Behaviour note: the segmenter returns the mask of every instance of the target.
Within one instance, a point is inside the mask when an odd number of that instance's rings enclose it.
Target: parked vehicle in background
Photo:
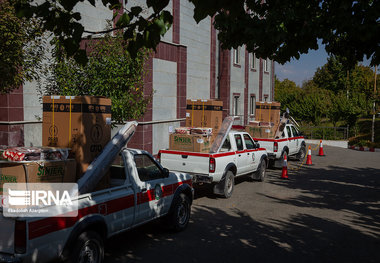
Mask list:
[[[221,195],[227,198],[231,197],[234,187],[234,181],[236,177],[246,175],[255,180],[264,181],[268,162],[268,158],[266,150],[262,148],[253,140],[249,134],[245,132],[229,131],[228,128],[227,134],[222,142],[219,150],[214,153],[204,153],[170,150],[160,150],[158,157],[162,166],[172,170],[191,174],[193,179],[193,183],[208,183],[213,185],[214,193]]]
[[[289,156],[294,157],[300,160],[304,160],[306,153],[306,144],[304,138],[299,130],[291,122],[285,125],[279,138],[252,138],[259,143],[261,147],[266,149],[268,153],[268,157],[272,166],[276,160],[283,160],[285,156]]]

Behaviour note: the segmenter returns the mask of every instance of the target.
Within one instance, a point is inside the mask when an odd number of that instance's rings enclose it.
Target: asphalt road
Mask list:
[[[217,198],[206,188],[196,189],[196,199],[193,204],[191,221],[187,229],[180,233],[172,233],[161,227],[157,221],[109,239],[106,245],[106,262],[277,262],[380,262],[380,152],[362,152],[346,149],[324,146],[325,157],[318,157],[316,149],[312,154],[313,166],[303,166],[298,171],[290,170],[297,168],[297,161],[289,161],[289,180],[280,179],[281,170],[268,170],[266,181],[262,183],[243,179],[236,182],[233,196],[229,199]]]

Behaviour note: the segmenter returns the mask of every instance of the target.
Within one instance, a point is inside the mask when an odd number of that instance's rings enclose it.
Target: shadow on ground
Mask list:
[[[346,169],[341,167],[329,166],[322,169],[314,167],[303,168],[289,180],[281,180],[278,175],[269,175],[266,183],[300,192],[295,198],[281,199],[269,193],[259,193],[264,198],[268,198],[273,202],[298,207],[309,208],[315,211],[320,209],[327,213],[336,213],[350,216],[335,220],[309,213],[298,213],[286,219],[279,217],[273,218],[265,223],[259,221],[237,208],[221,209],[213,207],[197,205],[192,208],[192,219],[187,230],[180,233],[171,233],[164,229],[159,222],[154,222],[110,239],[107,243],[106,254],[106,262],[248,262],[376,262],[380,262],[380,170],[368,168]],[[215,196],[206,188],[198,196],[207,198]]]

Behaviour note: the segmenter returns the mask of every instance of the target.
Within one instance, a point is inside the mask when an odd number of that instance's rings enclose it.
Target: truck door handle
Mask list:
[[[237,155],[240,157],[241,157],[241,154]]]
[[[250,155],[250,153],[247,153],[247,155]]]

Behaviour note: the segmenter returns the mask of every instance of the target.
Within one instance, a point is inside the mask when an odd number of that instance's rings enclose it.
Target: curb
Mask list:
[[[349,146],[348,148],[353,150],[364,151],[376,152],[380,152],[380,148],[373,148],[365,147],[353,146]]]

